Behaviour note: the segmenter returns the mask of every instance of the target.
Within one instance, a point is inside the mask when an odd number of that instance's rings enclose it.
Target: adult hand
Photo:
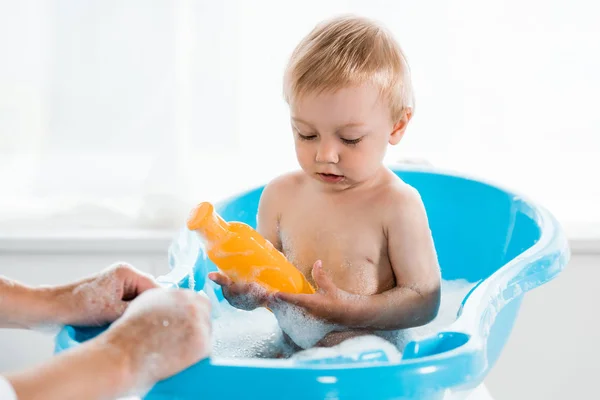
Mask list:
[[[6,376],[21,400],[45,398],[49,400],[82,399],[98,400],[133,395],[142,396],[153,384],[178,372],[206,357],[211,350],[210,303],[201,295],[190,290],[157,288],[145,291],[132,302],[122,316],[108,330],[96,337],[70,349],[33,368]]]
[[[59,309],[66,310],[61,322],[65,324],[90,326],[101,325],[112,322],[123,314],[132,300],[147,290],[159,287],[153,277],[138,270],[126,263],[116,263],[96,275],[56,289],[56,299],[60,304]]]
[[[101,325],[114,321],[123,314],[130,301],[146,290],[159,287],[151,276],[141,272],[126,263],[116,263],[95,275],[66,285],[56,286],[31,287],[0,276],[0,327],[19,328],[39,328],[58,325]]]
[[[141,389],[178,372],[196,363],[210,354],[211,344],[210,302],[202,295],[192,290],[176,289],[154,289],[145,292],[132,302],[121,318],[114,323],[100,338],[110,347],[125,355],[129,372],[136,388]]]

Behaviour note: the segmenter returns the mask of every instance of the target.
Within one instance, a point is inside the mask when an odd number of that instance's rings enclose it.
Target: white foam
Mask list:
[[[183,364],[190,365],[197,360],[203,359],[210,354],[210,333],[212,329],[207,307],[198,301],[197,295],[191,291],[177,291],[161,289],[153,289],[142,293],[136,301],[132,302],[122,318],[116,321],[106,335],[113,335],[111,343],[132,343],[137,340],[138,344],[129,355],[135,375],[133,389],[126,395],[145,394],[157,380],[162,379],[175,371]],[[108,351],[122,351],[120,345],[109,347]],[[141,340],[139,338],[146,334],[148,329],[152,329],[152,335]]]
[[[239,358],[249,358],[253,357],[268,358],[274,358],[279,357],[287,351],[284,343],[283,334],[273,314],[263,307],[252,311],[246,311],[235,308],[224,302],[221,305],[221,315],[213,321],[213,355],[218,357]]]
[[[231,292],[230,299],[230,304],[234,307],[242,310],[249,311],[256,309],[267,299],[268,293],[266,289],[255,283],[249,283],[242,289],[235,287],[230,288]],[[206,288],[210,288],[212,290],[213,281],[207,280]],[[245,293],[240,291],[245,289]],[[229,290],[224,288],[224,291]],[[229,275],[229,276],[231,280],[231,275]]]
[[[96,276],[75,286],[72,292],[72,301],[78,303],[80,309],[87,312],[84,320],[78,322],[89,325],[101,325],[117,318],[125,311],[126,303],[122,302],[120,297],[121,291],[120,287],[121,283],[113,272],[114,266],[127,263],[117,263],[108,267]]]
[[[387,332],[392,335],[392,339],[396,345],[400,350],[404,349],[405,345],[411,341],[422,339],[433,335],[441,331],[453,323],[456,319],[457,313],[464,298],[467,294],[476,284],[460,279],[462,280],[442,281],[440,306],[438,314],[434,320],[427,324],[422,326],[399,331]]]
[[[327,323],[312,316],[304,313],[302,309],[296,306],[284,303],[273,307],[273,311],[281,329],[292,339],[295,344],[304,349],[311,348],[329,333],[339,328],[338,326]]]
[[[370,352],[383,352],[387,359],[387,362],[396,363],[400,361],[402,354],[394,344],[378,336],[372,335],[365,335],[348,339],[337,345],[332,347],[316,347],[298,352],[290,358],[303,361],[310,360],[320,360],[330,358],[336,358],[344,356],[348,357],[356,361],[369,361],[360,356]]]

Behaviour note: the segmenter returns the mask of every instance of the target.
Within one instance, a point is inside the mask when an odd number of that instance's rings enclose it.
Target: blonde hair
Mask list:
[[[342,16],[321,23],[314,28],[295,48],[288,63],[284,76],[284,98],[288,104],[296,98],[310,92],[334,91],[349,86],[367,83],[374,84],[388,100],[393,122],[400,120],[407,108],[414,109],[414,98],[408,63],[399,45],[387,30],[373,21],[366,18],[350,16]]]

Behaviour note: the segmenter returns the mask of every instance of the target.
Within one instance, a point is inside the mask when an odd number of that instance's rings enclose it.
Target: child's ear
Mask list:
[[[412,117],[412,108],[407,108],[403,114],[402,118],[395,124],[389,138],[389,144],[394,145],[398,144],[404,135],[406,129],[409,122]]]

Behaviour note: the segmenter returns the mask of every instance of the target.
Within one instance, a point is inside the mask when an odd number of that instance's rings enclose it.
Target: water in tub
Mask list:
[[[219,303],[212,286],[205,285],[203,288],[196,288],[195,275],[195,267],[198,257],[203,257],[206,261],[206,252],[204,249],[204,244],[195,232],[191,231],[186,227],[183,227],[176,236],[168,251],[171,272],[168,276],[171,280],[168,282],[159,282],[165,286],[177,287],[178,282],[187,277],[188,281],[188,288],[195,290],[201,290],[210,298],[212,305],[212,313],[213,317],[218,317],[221,312]]]
[[[442,295],[439,313],[433,321],[423,326],[399,331],[379,332],[377,337],[373,335],[348,340],[333,348],[310,348],[326,334],[333,331],[336,327],[301,313],[296,309],[288,307],[271,311],[261,308],[248,312],[231,307],[225,301],[220,304],[221,315],[213,321],[213,356],[232,358],[268,358],[291,357],[295,359],[311,359],[334,358],[342,356],[351,358],[366,351],[382,350],[389,361],[399,361],[404,347],[408,342],[433,335],[453,323],[464,297],[475,284],[462,280],[442,281]],[[282,330],[297,344],[306,350],[293,354],[294,350],[285,342]]]
[[[229,305],[226,301],[218,302],[214,290],[217,286],[207,278],[204,287],[194,289],[204,291],[210,299],[213,306],[213,357],[242,358],[267,358],[292,357],[296,359],[313,359],[343,356],[352,356],[362,351],[379,349],[385,352],[389,360],[399,360],[403,348],[408,342],[435,334],[454,322],[462,300],[474,284],[464,280],[442,281],[440,309],[436,318],[428,324],[420,327],[397,331],[379,332],[379,336],[370,336],[349,340],[334,348],[326,348],[310,349],[326,334],[336,329],[335,326],[301,313],[299,309],[289,306],[269,310],[261,308],[249,312],[237,309]],[[195,288],[194,267],[198,256],[206,257],[202,243],[196,233],[183,228],[169,250],[169,261],[177,281],[188,276],[189,288]],[[307,349],[298,353],[284,339],[283,330],[300,348]]]
[[[174,278],[172,283],[176,286],[179,281],[187,276],[189,289],[195,289],[194,266],[201,248],[201,243],[196,234],[185,227],[180,230],[180,231],[171,245],[168,252],[169,256],[169,263],[172,273],[168,275]]]

